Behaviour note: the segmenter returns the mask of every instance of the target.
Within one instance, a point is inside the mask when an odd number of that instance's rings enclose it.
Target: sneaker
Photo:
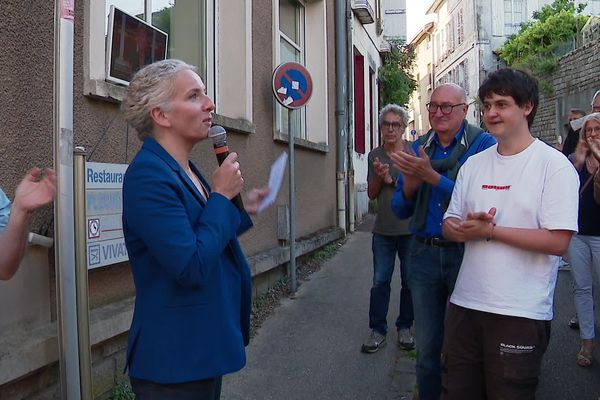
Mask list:
[[[411,350],[415,348],[415,342],[413,337],[409,329],[402,329],[398,330],[398,344],[401,349],[406,350]]]
[[[570,319],[568,323],[568,326],[573,329],[577,330],[579,329],[579,325],[578,316],[576,315]]]
[[[384,345],[386,340],[386,336],[380,334],[376,331],[372,330],[367,340],[362,345],[360,350],[364,353],[374,353],[378,351],[380,347]]]

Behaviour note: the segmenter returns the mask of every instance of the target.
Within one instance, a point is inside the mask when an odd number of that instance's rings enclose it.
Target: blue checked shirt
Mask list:
[[[2,232],[5,228],[8,223],[8,220],[10,215],[10,211],[11,205],[10,201],[2,190],[1,188],[0,190],[0,232]]]

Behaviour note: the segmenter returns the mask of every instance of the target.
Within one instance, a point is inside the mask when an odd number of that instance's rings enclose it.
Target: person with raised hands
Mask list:
[[[14,200],[11,205],[4,192],[0,189],[0,280],[7,280],[13,277],[17,271],[26,251],[30,215],[36,210],[52,202],[56,193],[56,175],[52,169],[42,169],[35,167],[28,172],[16,188]]]
[[[523,71],[507,68],[492,72],[479,88],[479,97],[483,107],[483,122],[498,144],[471,157],[459,171],[449,207],[444,216],[443,231],[446,238],[465,243],[465,252],[454,291],[449,301],[442,354],[444,399],[529,399],[535,397],[542,358],[547,347],[550,333],[550,322],[553,317],[553,297],[560,257],[567,249],[573,233],[577,231],[578,181],[575,169],[562,154],[531,135],[530,130],[539,102],[537,81]]]

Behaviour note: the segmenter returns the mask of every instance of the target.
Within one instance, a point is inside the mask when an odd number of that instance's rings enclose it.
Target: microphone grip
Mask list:
[[[223,146],[219,147],[215,147],[215,152],[219,166],[222,164],[229,154],[229,151],[227,146]],[[243,211],[245,210],[242,199],[240,194],[238,193],[235,197],[231,199],[231,200],[236,207],[237,207],[239,211]]]
[[[219,167],[221,165],[229,154],[229,152],[226,148],[226,150],[218,153],[216,153],[216,155]]]

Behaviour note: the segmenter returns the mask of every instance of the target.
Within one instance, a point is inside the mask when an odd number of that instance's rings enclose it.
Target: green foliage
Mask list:
[[[134,400],[135,396],[127,379],[125,377],[120,379],[116,379],[115,384],[109,398],[111,400]]]
[[[391,51],[384,58],[384,64],[379,70],[379,78],[381,98],[380,99],[380,108],[390,103],[401,105],[408,103],[411,93],[417,88],[417,83],[411,74],[412,67],[415,61],[415,55],[414,50],[411,46],[405,45],[403,41],[399,40],[390,41]]]
[[[550,17],[562,11],[566,11],[572,14],[580,14],[585,8],[588,4],[583,3],[576,7],[573,0],[555,0],[552,4],[546,5],[542,7],[542,9],[533,13],[533,19],[541,22],[545,22]]]
[[[170,28],[171,22],[171,14],[174,6],[169,6],[161,9],[161,10],[153,12],[152,17],[152,25],[165,32],[170,35],[172,33]]]
[[[588,17],[579,14],[585,7],[585,3],[576,8],[573,0],[556,0],[551,4],[545,6],[533,15],[533,21],[527,23],[522,26],[518,33],[510,37],[507,41],[498,51],[502,60],[509,66],[526,70],[538,78],[542,83],[542,87],[548,88],[548,85],[543,85],[543,77],[553,72],[556,67],[558,59],[564,53],[565,43],[573,42],[587,21]]]
[[[340,248],[341,244],[337,243],[332,243],[322,247],[322,248],[316,251],[313,255],[314,259],[320,262],[322,262],[326,261],[331,258],[337,253]]]

